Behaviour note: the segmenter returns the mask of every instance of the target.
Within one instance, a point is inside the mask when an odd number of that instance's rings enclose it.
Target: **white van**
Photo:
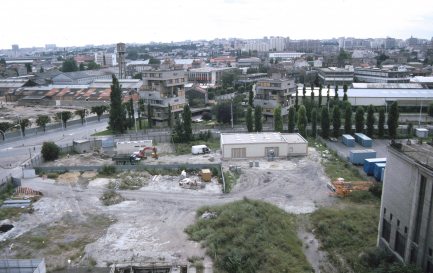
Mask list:
[[[193,155],[200,154],[204,154],[209,153],[212,151],[205,145],[195,145],[194,147],[193,145],[191,151]]]

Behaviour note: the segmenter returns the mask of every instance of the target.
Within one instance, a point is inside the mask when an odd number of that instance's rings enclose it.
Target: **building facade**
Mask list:
[[[230,67],[215,68],[211,67],[203,67],[205,68],[190,69],[187,76],[188,78],[188,82],[193,83],[194,83],[215,85],[216,86],[221,85],[221,80],[224,73],[225,72],[229,72],[234,70],[234,68]]]
[[[375,68],[355,68],[354,75],[356,82],[383,83],[408,83],[410,80],[409,76],[409,72],[405,69],[399,69],[391,70]]]
[[[116,54],[112,53],[100,52],[96,52],[95,55],[95,63],[96,63],[102,67],[112,66],[116,66],[117,65],[117,61]]]
[[[398,259],[407,264],[414,264],[421,267],[426,272],[433,272],[433,175],[433,149],[430,145],[424,144],[414,144],[410,145],[402,144],[393,144],[388,149],[387,165],[385,171],[379,226],[378,246],[389,251],[395,255]]]
[[[296,91],[296,86],[294,80],[290,79],[284,79],[274,75],[274,78],[261,79],[257,81],[256,86],[254,101],[254,106],[262,106],[262,112],[264,116],[273,116],[274,109],[281,105],[281,111],[283,116],[288,114],[288,110],[292,103],[292,96]]]
[[[162,122],[166,122],[169,117],[169,105],[173,114],[173,115],[181,112],[185,104],[185,73],[183,70],[162,66],[160,69],[153,69],[142,73],[143,81],[143,85],[140,92],[140,96],[144,101],[145,106],[152,108],[152,121],[157,125]]]

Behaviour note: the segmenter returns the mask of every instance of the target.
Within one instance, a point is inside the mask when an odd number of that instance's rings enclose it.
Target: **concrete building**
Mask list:
[[[275,158],[287,158],[291,156],[307,155],[308,151],[308,142],[300,135],[296,133],[294,134],[268,133],[249,133],[229,134],[221,133],[220,144],[223,160],[240,159],[255,159],[272,157]]]
[[[249,68],[258,69],[261,63],[261,62],[260,58],[255,57],[252,57],[248,58],[244,58],[238,59],[237,63],[237,67],[240,68]]]
[[[209,84],[217,86],[221,84],[221,79],[224,72],[229,72],[234,70],[236,68],[228,67],[215,68],[213,67],[203,67],[205,68],[190,69],[188,72],[188,82],[192,83]]]
[[[126,48],[126,44],[122,43],[118,43],[116,49],[117,47],[117,59],[119,72],[118,73],[120,79],[125,79],[126,77],[126,62],[125,58]]]
[[[269,40],[270,48],[270,50],[275,51],[282,51],[285,49],[286,45],[286,38],[282,37],[275,37],[271,36]]]
[[[46,273],[46,267],[44,259],[2,259],[4,260],[0,260],[0,272],[21,273]]]
[[[273,78],[259,79],[256,84],[255,94],[254,101],[254,106],[262,106],[262,112],[264,116],[273,116],[274,109],[281,105],[281,111],[283,116],[288,114],[288,110],[292,103],[292,96],[296,91],[296,87],[295,83],[293,79],[289,79],[281,78],[274,74]]]
[[[354,73],[355,80],[359,82],[380,83],[408,83],[410,80],[409,76],[409,72],[403,67],[397,67],[393,69],[367,68],[355,68]]]
[[[318,75],[321,82],[324,86],[330,85],[333,86],[337,85],[342,86],[345,84],[349,85],[353,83],[354,77],[354,71],[352,70],[345,69],[333,67],[330,67],[326,68],[319,68],[318,71]]]
[[[414,264],[421,267],[426,272],[433,272],[433,153],[433,149],[430,145],[424,144],[394,144],[389,147],[383,187],[379,225],[378,246],[387,250],[394,254],[398,259],[407,264]]]
[[[117,61],[116,54],[114,53],[100,52],[96,52],[95,55],[95,63],[96,63],[102,67],[118,66],[117,65]]]
[[[140,92],[140,97],[143,99],[146,106],[151,105],[153,113],[152,119],[155,124],[167,121],[168,117],[169,104],[173,114],[181,112],[185,104],[185,74],[184,70],[178,69],[174,69],[174,66],[167,64],[163,64],[160,69],[152,69],[143,73],[143,85]]]
[[[284,60],[298,58],[299,58],[306,54],[305,53],[299,52],[272,52],[274,53],[269,53],[269,58],[275,58],[273,59],[280,58]]]

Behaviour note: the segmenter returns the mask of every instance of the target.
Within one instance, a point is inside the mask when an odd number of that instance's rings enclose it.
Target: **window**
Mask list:
[[[382,230],[382,238],[383,238],[388,242],[390,241],[391,225],[386,219],[383,219]]]
[[[391,222],[393,218],[393,214],[391,212],[390,217]]]
[[[428,251],[430,257],[432,257],[432,249],[430,247]]]
[[[404,230],[405,234],[407,234],[408,230],[407,226],[405,226]]]
[[[275,157],[279,157],[279,147],[265,147],[265,156],[271,156],[271,154],[272,152]]]
[[[404,258],[406,245],[406,238],[398,231],[396,231],[395,244],[395,251],[403,258]],[[417,253],[413,254],[416,255],[416,254]]]
[[[384,208],[384,215],[386,215],[386,208]]]

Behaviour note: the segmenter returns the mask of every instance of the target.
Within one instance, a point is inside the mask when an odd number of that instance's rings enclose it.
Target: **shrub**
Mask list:
[[[379,198],[381,198],[382,192],[382,186],[380,184],[376,184],[374,185],[369,188],[369,192],[375,196]]]
[[[116,169],[115,166],[111,165],[104,165],[101,169],[100,171],[99,169],[99,174],[104,175],[112,175],[116,173]]]
[[[44,142],[42,146],[41,152],[43,157],[45,161],[52,161],[58,158],[59,157],[60,149],[58,145],[57,145],[53,142]]]

